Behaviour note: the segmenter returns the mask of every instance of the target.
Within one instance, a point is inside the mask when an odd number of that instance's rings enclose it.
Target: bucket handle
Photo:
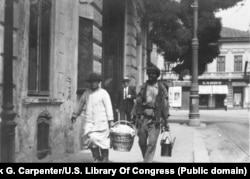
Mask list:
[[[135,129],[134,125],[129,122],[130,121],[121,120],[116,122],[115,122],[113,126],[116,126],[120,124],[124,124],[129,126],[134,129]]]
[[[120,120],[120,112],[116,112],[118,113],[118,121],[113,124],[113,128],[114,127],[120,124],[124,124],[129,126],[135,130],[135,126],[130,122],[126,120]]]
[[[169,136],[170,141],[171,145],[171,147],[172,149],[174,145],[176,140],[176,138],[175,136],[173,140],[171,134],[171,132],[169,131],[167,132],[165,131],[162,136],[162,140],[166,140],[167,137]],[[168,132],[170,134],[168,135],[166,135]],[[164,137],[165,135],[165,138]]]
[[[168,136],[169,136],[170,139],[170,142],[172,142],[172,137],[170,131],[165,131],[165,132],[164,131],[162,136],[162,140],[166,140]],[[168,133],[169,133],[169,134]],[[167,135],[168,134],[168,135]]]

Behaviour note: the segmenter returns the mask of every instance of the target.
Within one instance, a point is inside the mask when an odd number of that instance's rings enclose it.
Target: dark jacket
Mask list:
[[[124,93],[124,88],[122,88],[119,90],[118,99],[116,107],[117,108],[121,111],[125,112],[126,113],[131,113],[131,111],[134,105],[134,100],[136,99],[137,93],[136,95],[136,90],[134,86],[128,86],[128,95],[131,95],[131,98],[123,99]]]
[[[161,82],[157,82],[158,84],[158,94],[156,97],[156,104],[154,112],[155,114],[157,124],[158,123],[160,123],[161,118],[167,122],[167,120],[169,116],[169,112],[168,97],[167,89],[165,87]],[[146,82],[142,87],[137,97],[136,102],[131,113],[133,115],[139,116],[142,115],[143,109],[143,105],[142,105],[146,98],[147,84]]]

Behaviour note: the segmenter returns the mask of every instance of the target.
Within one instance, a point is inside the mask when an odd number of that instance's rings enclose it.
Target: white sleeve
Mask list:
[[[93,96],[91,95],[89,95],[89,97],[86,110],[86,122],[91,123],[93,122],[93,106],[92,108],[93,104]]]
[[[87,91],[85,92],[84,93],[81,97],[79,102],[75,108],[73,114],[74,117],[78,117],[79,116],[86,106],[85,107],[87,100],[88,96],[88,92]]]
[[[114,120],[113,113],[112,105],[111,100],[109,95],[105,90],[104,93],[103,98],[104,106],[105,108],[108,121]]]

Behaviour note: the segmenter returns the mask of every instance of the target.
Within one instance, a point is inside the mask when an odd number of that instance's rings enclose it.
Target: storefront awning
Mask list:
[[[199,85],[199,94],[228,94],[228,86],[226,85]]]
[[[209,85],[199,85],[199,94],[212,94],[212,86],[211,85],[207,86]]]
[[[214,85],[213,84],[212,89],[213,94],[228,94],[228,86],[224,85]]]

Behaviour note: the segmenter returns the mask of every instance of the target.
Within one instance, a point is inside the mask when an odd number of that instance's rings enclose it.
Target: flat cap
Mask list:
[[[87,82],[98,81],[102,81],[102,78],[100,74],[95,73],[91,73],[88,78]]]
[[[158,78],[160,75],[160,69],[154,65],[152,63],[151,65],[147,67],[147,74],[152,73],[158,74],[157,75]]]

